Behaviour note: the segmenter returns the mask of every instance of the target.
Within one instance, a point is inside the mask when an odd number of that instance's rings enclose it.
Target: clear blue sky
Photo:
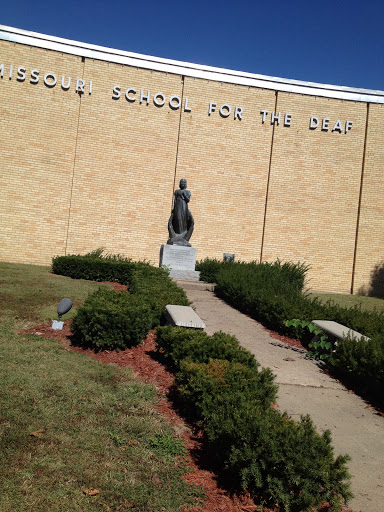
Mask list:
[[[1,0],[0,5],[0,23],[18,28],[138,53],[272,76],[362,88],[384,90],[384,1],[336,0],[332,1],[258,0],[184,0],[105,1],[101,0]]]

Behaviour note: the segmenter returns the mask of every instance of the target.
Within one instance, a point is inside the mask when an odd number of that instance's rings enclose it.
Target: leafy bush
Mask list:
[[[183,373],[182,368],[189,364],[197,364],[193,368],[200,369],[199,364],[211,364],[213,360],[219,368],[222,363],[221,369],[230,365],[225,371],[226,375],[225,389],[234,395],[236,390],[241,396],[267,407],[276,399],[277,387],[274,383],[274,375],[269,368],[260,369],[259,364],[251,353],[242,347],[234,336],[221,332],[217,332],[210,337],[204,332],[182,328],[166,327],[160,327],[157,331],[157,338],[158,348],[163,350],[166,356],[173,366],[174,371],[179,371],[177,381],[180,385]],[[230,385],[226,386],[231,379]]]
[[[260,322],[267,327],[284,335],[291,336],[301,340],[303,344],[309,346],[313,336],[305,326],[315,319],[333,320],[371,338],[372,339],[363,345],[353,341],[340,343],[336,346],[329,347],[329,340],[315,341],[310,348],[314,356],[320,357],[328,363],[340,377],[348,377],[349,383],[362,386],[373,395],[382,396],[383,382],[382,378],[384,355],[384,311],[363,311],[358,306],[351,308],[339,306],[332,301],[322,303],[317,299],[312,299],[302,292],[307,269],[306,265],[276,262],[272,264],[241,264],[221,265],[215,275],[216,293],[234,307]]]
[[[196,270],[200,272],[200,280],[209,283],[216,283],[216,276],[217,274],[223,266],[232,265],[235,263],[231,260],[227,260],[223,261],[209,258],[205,258],[205,259],[196,263]]]
[[[81,346],[98,350],[109,350],[124,349],[130,346],[139,344],[141,340],[145,337],[152,325],[154,316],[151,307],[141,297],[133,296],[123,291],[118,292],[100,287],[96,292],[89,296],[83,306],[79,308],[71,327],[74,337],[74,341]]]
[[[53,258],[52,269],[54,273],[80,279],[117,282],[129,285],[131,294],[141,298],[141,301],[145,303],[152,312],[152,320],[150,328],[160,324],[167,304],[183,305],[187,306],[191,303],[187,299],[185,292],[172,281],[164,269],[153,267],[149,264],[144,262],[133,262],[119,255],[102,255],[102,249],[98,249],[84,256],[77,255],[63,256]]]
[[[305,357],[311,357],[325,361],[329,360],[332,353],[337,344],[324,333],[322,329],[312,322],[299,320],[295,319],[296,320],[288,320],[283,323],[288,327],[292,326],[296,327],[300,327],[304,329],[308,329],[309,333],[314,337],[308,345],[309,349]]]
[[[238,340],[234,337],[220,332],[210,336],[200,331],[161,326],[158,330],[158,345],[176,372],[177,391],[186,413],[199,422],[205,433],[208,451],[215,460],[229,471],[234,484],[247,489],[269,506],[279,505],[284,511],[299,512],[317,506],[324,500],[329,501],[335,509],[350,497],[346,466],[347,456],[334,458],[329,431],[319,436],[308,416],[297,422],[271,409],[271,404],[276,398],[277,389],[270,369],[259,369],[259,365],[250,353],[239,346]]]
[[[206,434],[208,448],[214,457],[229,470],[235,482],[257,496],[270,506],[277,504],[285,511],[298,512],[317,506],[324,500],[330,501],[336,509],[338,502],[342,502],[350,497],[346,466],[347,456],[334,458],[329,430],[320,437],[308,416],[297,422],[269,408],[269,400],[273,394],[264,393],[268,386],[261,383],[254,370],[238,363],[220,360],[211,360],[207,363],[199,364],[185,360],[181,365],[176,380],[182,400],[190,405]]]
[[[216,292],[229,303],[244,313],[248,314],[268,327],[286,335],[294,335],[300,339],[308,339],[308,332],[299,326],[287,326],[284,322],[295,318],[309,322],[317,318],[322,319],[334,320],[369,337],[379,335],[384,338],[384,311],[363,311],[357,306],[351,308],[339,306],[332,301],[321,303],[317,298],[313,299],[309,297],[302,292],[308,267],[302,264],[282,263],[278,261],[271,264],[267,263],[259,264],[232,263],[231,265],[222,265],[216,274]]]
[[[309,416],[304,417],[298,422],[271,410],[262,415],[258,414],[257,410],[249,410],[244,413],[234,425],[234,442],[231,446],[228,461],[228,466],[233,474],[238,475],[242,485],[259,497],[268,505],[278,504],[285,512],[298,512],[317,509],[322,501],[328,501],[331,505],[331,510],[339,510],[341,505],[351,497],[346,466],[349,456],[338,456],[335,460],[331,443],[330,431],[326,431],[322,436],[317,433]],[[216,429],[220,436],[220,422],[212,424],[212,430]]]
[[[130,292],[135,295],[139,296],[153,309],[154,317],[153,326],[159,325],[162,321],[166,305],[171,304],[189,306],[190,302],[187,298],[185,292],[174,282],[170,279],[166,270],[148,265],[144,264],[138,264],[133,273],[130,288]]]
[[[158,347],[163,349],[167,359],[170,360],[175,370],[179,370],[181,361],[185,359],[195,362],[202,363],[206,363],[211,359],[223,359],[228,361],[240,363],[250,368],[258,369],[259,365],[253,355],[247,350],[239,345],[239,341],[233,336],[221,332],[217,332],[211,336],[202,331],[195,330],[178,327],[159,327],[157,330],[157,341]]]
[[[180,370],[176,375],[176,383],[179,387],[179,393],[188,404],[193,404],[193,408],[198,419],[202,420],[210,414],[216,414],[216,406],[223,403],[229,412],[241,411],[241,407],[257,407],[264,410],[270,407],[271,403],[276,399],[277,387],[274,383],[274,376],[269,368],[260,370],[246,366],[240,363],[219,359],[211,359],[206,363],[196,363],[186,358],[180,365]],[[230,414],[227,419],[231,421]]]
[[[118,282],[125,285],[130,283],[132,279],[132,274],[138,263],[132,262],[101,258],[94,255],[87,256],[73,255],[68,256],[59,256],[52,259],[52,269],[53,273],[70,277],[74,279],[83,279],[97,281],[103,281]]]
[[[304,286],[306,274],[308,270],[308,265],[299,263],[295,264],[290,262],[283,263],[278,260],[272,263],[265,262],[261,263],[253,262],[247,263],[243,262],[223,261],[207,258],[196,264],[196,270],[201,271],[200,279],[204,281],[218,283],[219,279],[218,273],[224,272],[222,275],[232,274],[230,275],[247,276],[264,286],[273,286],[276,290],[278,284],[280,289],[286,285],[293,286],[297,290],[302,290]]]
[[[384,394],[384,343],[383,338],[378,336],[373,338],[369,341],[359,340],[348,338],[339,343],[336,351],[332,353],[329,363],[330,367],[341,377],[346,379],[351,383],[356,385],[361,389],[373,393],[381,406],[384,406],[384,402],[383,398]]]
[[[284,330],[283,334],[291,333],[292,329],[285,328],[284,321],[293,318],[307,319],[306,317],[295,313],[302,310],[305,303],[305,298],[301,291],[304,284],[304,278],[301,271],[297,272],[293,265],[276,263],[276,265],[268,264],[236,264],[224,267],[217,273],[217,280],[216,293],[234,307],[251,316],[269,328],[276,330]]]

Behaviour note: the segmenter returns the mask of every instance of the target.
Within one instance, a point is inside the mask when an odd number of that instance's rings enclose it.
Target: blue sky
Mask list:
[[[142,1],[66,0],[61,2],[42,0],[2,0],[0,7],[0,24],[70,39],[144,54],[272,76],[361,88],[384,90],[384,4],[383,0],[371,1],[341,0],[327,1],[238,0],[204,1],[146,0]]]

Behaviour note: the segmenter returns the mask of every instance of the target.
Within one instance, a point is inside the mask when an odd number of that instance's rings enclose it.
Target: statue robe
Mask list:
[[[173,221],[172,223],[175,233],[179,234],[183,234],[187,232],[188,228],[188,213],[189,215],[188,207],[188,203],[192,194],[187,190],[182,190],[180,189],[175,191],[175,198],[173,216]]]

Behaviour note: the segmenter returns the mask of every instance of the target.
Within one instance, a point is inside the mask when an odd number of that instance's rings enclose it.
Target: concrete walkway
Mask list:
[[[292,418],[299,419],[301,415],[310,414],[319,432],[330,429],[336,454],[349,454],[353,459],[347,464],[352,477],[352,491],[355,496],[348,505],[355,511],[370,512],[384,512],[384,418],[379,415],[360,398],[345,388],[336,380],[323,373],[317,365],[306,359],[303,354],[281,345],[259,323],[234,309],[215,296],[203,283],[197,283],[178,281],[179,286],[183,288],[197,313],[205,323],[207,333],[212,334],[219,330],[236,336],[241,344],[254,354],[261,365],[272,369],[276,376],[276,382],[279,386],[278,403],[281,412],[286,411]]]

